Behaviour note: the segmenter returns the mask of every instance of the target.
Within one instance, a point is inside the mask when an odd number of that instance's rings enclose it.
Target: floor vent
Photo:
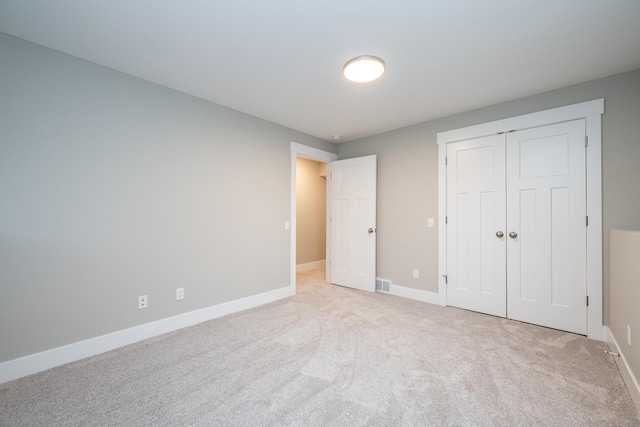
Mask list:
[[[391,281],[384,279],[376,279],[376,291],[379,292],[390,292]]]

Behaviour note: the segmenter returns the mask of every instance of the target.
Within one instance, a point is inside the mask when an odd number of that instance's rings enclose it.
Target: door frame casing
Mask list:
[[[439,255],[438,272],[439,305],[447,305],[446,290],[447,261],[446,194],[447,187],[446,176],[446,151],[447,143],[455,142],[515,130],[520,130],[579,119],[585,119],[588,145],[586,160],[587,174],[586,178],[587,196],[586,211],[590,222],[586,228],[587,238],[587,294],[589,298],[589,304],[587,308],[587,336],[592,339],[602,341],[604,337],[603,304],[602,189],[602,141],[601,122],[604,111],[604,98],[594,100],[485,123],[437,133],[438,155],[438,251]]]
[[[311,147],[290,140],[291,160],[291,202],[290,225],[290,260],[290,284],[295,294],[296,286],[296,276],[297,222],[296,218],[297,214],[297,201],[296,196],[297,182],[297,158],[300,157],[324,163],[329,163],[337,160],[337,154]],[[329,230],[330,206],[329,202],[331,194],[330,185],[327,185],[327,201],[326,206],[327,230]],[[326,232],[326,259],[330,260],[330,232]],[[326,266],[326,280],[330,282],[330,271],[329,264],[327,261]]]

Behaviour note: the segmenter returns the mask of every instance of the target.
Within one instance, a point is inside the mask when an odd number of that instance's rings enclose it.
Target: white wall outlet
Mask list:
[[[413,269],[413,277],[414,279],[418,279],[419,277],[419,270],[417,269]]]
[[[429,228],[433,228],[435,224],[434,218],[428,218],[428,226]]]
[[[147,295],[143,295],[138,297],[138,309],[144,309],[148,307],[148,297]]]
[[[631,329],[630,325],[628,325],[626,326],[627,336],[627,342],[628,346],[631,346]]]
[[[176,300],[183,300],[184,298],[184,288],[177,288],[176,291]]]
[[[284,229],[286,230],[290,230],[290,223],[289,221],[285,221],[284,225]]]

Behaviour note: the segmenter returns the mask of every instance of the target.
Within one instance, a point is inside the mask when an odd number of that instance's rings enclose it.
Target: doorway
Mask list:
[[[297,156],[296,187],[296,272],[326,269],[326,232],[327,220],[327,181],[326,177],[327,163],[317,161]]]
[[[298,158],[302,158],[322,163],[329,163],[337,160],[337,154],[332,153],[304,145],[292,141],[290,144],[291,152],[291,202],[290,225],[290,245],[291,249],[290,260],[290,285],[295,293],[296,285],[297,261],[297,232],[298,228],[297,221],[297,162]],[[330,233],[326,233],[325,250],[325,259],[329,259],[330,243]],[[328,268],[325,268],[326,280],[330,282],[330,272]],[[329,218],[329,213],[325,212],[326,218]],[[328,202],[325,209],[328,209]]]

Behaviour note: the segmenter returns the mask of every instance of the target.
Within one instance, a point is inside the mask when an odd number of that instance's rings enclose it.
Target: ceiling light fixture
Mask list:
[[[385,64],[383,60],[375,56],[363,55],[352,59],[346,63],[343,69],[343,73],[346,78],[351,81],[361,83],[369,82],[377,79],[383,75],[385,71]]]

